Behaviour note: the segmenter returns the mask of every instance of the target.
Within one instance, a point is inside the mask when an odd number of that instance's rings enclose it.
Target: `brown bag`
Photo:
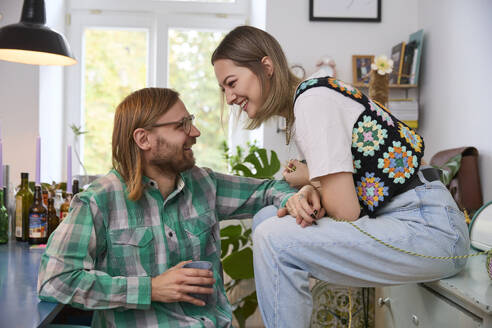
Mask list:
[[[437,152],[431,159],[430,164],[444,169],[448,169],[442,166],[452,158],[459,154],[462,154],[461,164],[457,173],[447,186],[456,202],[461,210],[465,210],[466,209],[469,214],[472,214],[483,205],[483,201],[478,166],[478,150],[474,147],[461,147]]]

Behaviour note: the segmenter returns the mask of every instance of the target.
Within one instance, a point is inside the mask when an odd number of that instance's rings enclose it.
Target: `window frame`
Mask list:
[[[83,55],[84,47],[84,31],[89,28],[111,28],[124,29],[143,28],[149,30],[147,86],[168,87],[168,47],[169,29],[201,29],[211,31],[218,31],[229,30],[238,25],[247,24],[249,12],[247,0],[238,0],[232,4],[227,4],[184,2],[157,0],[142,0],[137,2],[130,0],[110,0],[102,1],[88,0],[82,1],[70,0],[67,9],[69,23],[67,37],[69,38],[73,53],[80,63],[67,68],[65,72],[66,83],[65,98],[66,109],[64,119],[64,148],[74,142],[73,134],[69,126],[73,124],[84,127],[84,97],[85,93],[84,84],[84,59]],[[72,145],[79,149],[80,158],[83,163],[84,153],[84,134],[78,138],[78,145]],[[74,163],[74,174],[84,174],[82,167],[79,163]]]

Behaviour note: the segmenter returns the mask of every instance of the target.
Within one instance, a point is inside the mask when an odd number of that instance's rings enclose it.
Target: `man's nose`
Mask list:
[[[236,98],[237,98],[235,94],[231,91],[226,90],[225,92],[226,100],[226,101],[228,105],[232,105]]]
[[[195,138],[200,136],[201,134],[200,130],[193,124],[192,125],[191,130],[189,136],[194,137],[195,137]]]

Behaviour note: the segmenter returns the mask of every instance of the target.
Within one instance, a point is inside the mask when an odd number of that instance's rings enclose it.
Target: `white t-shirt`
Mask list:
[[[294,106],[295,124],[295,141],[299,150],[308,163],[310,179],[315,179],[330,174],[341,172],[353,172],[353,162],[351,150],[353,126],[365,108],[359,103],[342,94],[327,87],[314,87],[304,92],[297,99]]]

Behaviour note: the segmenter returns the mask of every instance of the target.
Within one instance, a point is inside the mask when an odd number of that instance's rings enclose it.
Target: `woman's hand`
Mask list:
[[[302,186],[310,184],[309,177],[309,173],[307,165],[297,160],[290,160],[287,166],[282,173],[283,176],[290,186],[296,188],[301,188]]]
[[[296,218],[296,222],[304,228],[313,224],[317,225],[316,220],[324,216],[325,210],[321,206],[321,200],[318,192],[312,185],[306,185],[300,189],[298,193],[289,198],[284,208],[280,208],[277,213],[280,218],[288,214]]]

